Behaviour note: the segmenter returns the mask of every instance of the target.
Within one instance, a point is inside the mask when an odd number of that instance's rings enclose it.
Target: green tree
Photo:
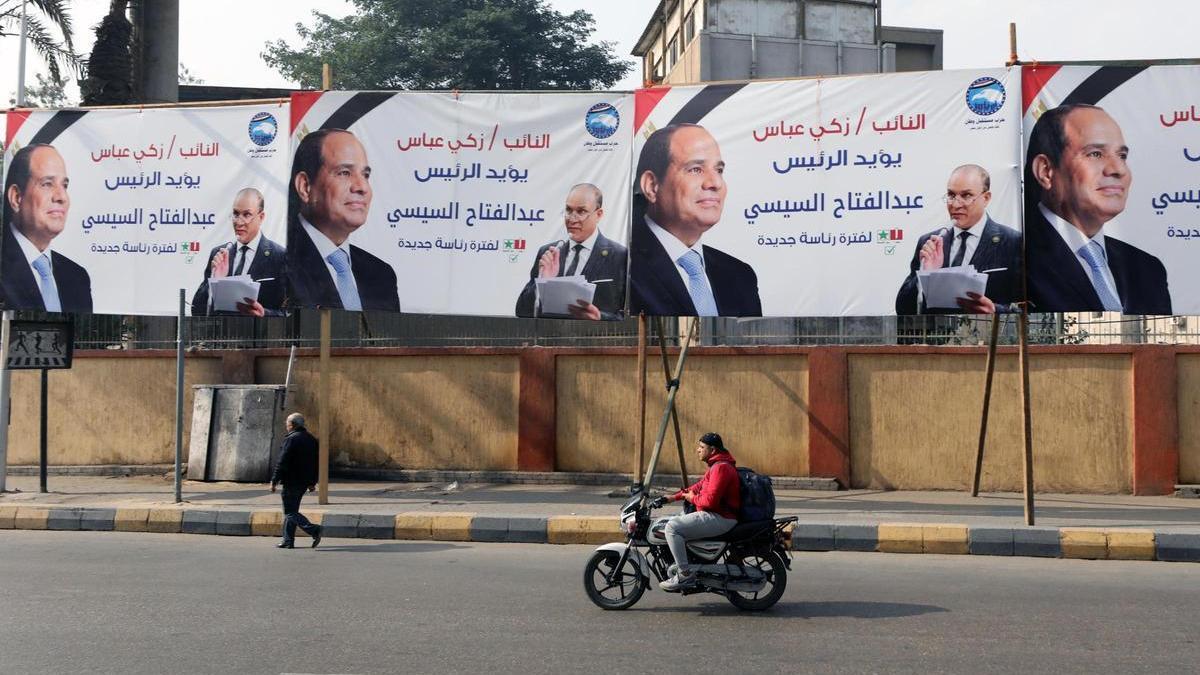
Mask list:
[[[462,89],[485,90],[593,89],[609,87],[622,78],[634,65],[615,56],[612,42],[587,43],[595,29],[592,14],[581,10],[564,15],[537,0],[352,0],[358,13],[339,19],[314,10],[315,24],[311,27],[296,25],[303,44],[294,49],[282,40],[267,43],[263,57],[267,64],[305,88],[321,88],[321,63],[331,63],[338,89]]]
[[[65,87],[68,81],[57,81],[40,73],[35,73],[36,85],[26,85],[25,106],[33,108],[61,108],[73,105],[67,98]],[[10,105],[16,106],[15,92],[9,100]]]
[[[74,50],[72,35],[73,28],[67,0],[28,0],[27,15],[27,37],[29,46],[45,60],[52,82],[62,82],[64,70],[70,71],[77,75],[82,75],[82,60]],[[15,37],[19,40],[22,9],[22,0],[0,0],[0,38]]]

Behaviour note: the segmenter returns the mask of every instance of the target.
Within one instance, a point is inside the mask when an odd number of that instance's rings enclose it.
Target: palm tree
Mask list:
[[[72,34],[72,23],[67,0],[0,0],[0,38],[20,35],[22,5],[27,2],[27,37],[34,50],[46,61],[53,82],[61,82],[64,69],[68,69],[78,76],[82,74],[83,64],[81,57],[75,53]]]

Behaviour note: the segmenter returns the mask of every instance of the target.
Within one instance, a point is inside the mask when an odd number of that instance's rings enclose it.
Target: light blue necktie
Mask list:
[[[1092,272],[1092,283],[1106,311],[1122,311],[1122,305],[1107,282],[1105,272],[1107,265],[1105,252],[1098,242],[1092,240],[1078,250],[1079,255],[1083,257],[1088,264]]]
[[[44,253],[35,258],[32,264],[34,268],[38,273],[41,278],[40,282],[45,309],[49,312],[62,312],[61,304],[55,281],[52,274],[47,254]]]
[[[698,316],[717,316],[718,312],[716,304],[704,270],[701,256],[697,251],[689,249],[687,253],[680,257],[677,262],[683,267],[688,276],[689,284],[689,294],[692,299]]]
[[[345,250],[339,248],[327,256],[327,260],[337,273],[335,282],[342,301],[343,309],[353,311],[362,311],[361,303],[353,276],[348,254]]]

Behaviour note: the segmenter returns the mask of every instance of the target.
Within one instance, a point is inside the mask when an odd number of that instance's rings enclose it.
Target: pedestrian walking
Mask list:
[[[282,443],[279,459],[271,480],[271,492],[275,493],[277,485],[282,484],[282,502],[284,515],[283,538],[277,548],[293,549],[296,526],[312,537],[312,548],[318,547],[322,536],[322,526],[311,523],[300,511],[300,504],[305,492],[315,490],[318,477],[318,440],[306,430],[304,417],[299,413],[291,413],[286,420],[287,435]]]

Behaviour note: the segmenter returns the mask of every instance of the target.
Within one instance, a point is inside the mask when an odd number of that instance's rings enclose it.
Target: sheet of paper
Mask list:
[[[209,278],[209,292],[214,311],[224,311],[237,312],[237,302],[243,302],[246,297],[257,300],[260,287],[260,283],[252,279],[250,275],[241,275],[219,278]]]
[[[569,315],[568,307],[575,304],[581,299],[591,303],[593,299],[596,284],[587,281],[583,274],[567,277],[553,277],[544,279],[540,278],[536,280],[536,288],[543,315]]]
[[[977,272],[972,265],[918,271],[918,280],[925,302],[925,306],[930,309],[959,309],[956,298],[965,298],[968,291],[984,295],[986,287],[987,274]]]

